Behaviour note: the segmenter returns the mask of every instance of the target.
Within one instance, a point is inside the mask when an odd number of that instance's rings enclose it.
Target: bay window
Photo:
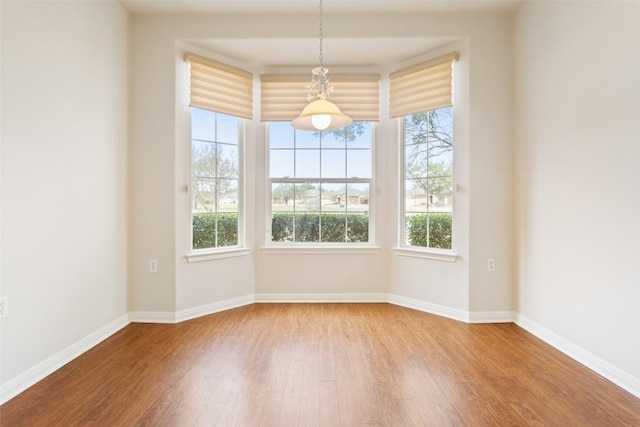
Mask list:
[[[269,180],[271,192],[271,241],[297,243],[329,243],[338,244],[370,242],[370,192],[372,177],[372,124],[368,122],[355,122],[342,129],[318,132],[294,130],[288,122],[269,122],[268,127],[269,153]]]

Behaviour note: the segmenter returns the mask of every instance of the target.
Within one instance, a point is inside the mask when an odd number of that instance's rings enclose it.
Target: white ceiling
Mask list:
[[[312,12],[318,10],[319,0],[119,0],[132,14],[159,13],[253,13],[276,12]],[[430,12],[443,11],[452,12],[475,11],[506,11],[513,10],[525,0],[323,0],[324,10],[338,12]]]
[[[324,36],[324,64],[334,71],[343,67],[384,68],[415,57],[435,48],[454,42],[454,38],[352,38],[338,39]],[[254,68],[311,67],[318,65],[319,42],[317,38],[274,39],[209,39],[187,40],[189,43]],[[258,13],[318,13],[319,0],[119,0],[133,14],[180,14],[227,13],[231,14]],[[390,13],[433,12],[480,12],[513,11],[526,0],[329,0],[323,0],[324,11],[328,18],[331,13]]]

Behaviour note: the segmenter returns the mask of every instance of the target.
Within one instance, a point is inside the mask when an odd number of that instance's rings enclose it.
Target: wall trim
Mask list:
[[[516,324],[522,328],[581,364],[627,391],[640,399],[640,379],[633,376],[627,372],[602,359],[570,341],[553,332],[521,314],[517,314]]]
[[[483,311],[481,312],[469,312],[468,323],[515,323],[517,317],[517,313],[510,311]]]
[[[179,311],[175,313],[175,323],[181,322],[228,310],[252,304],[255,302],[255,296],[253,294],[230,299]]]
[[[387,302],[396,305],[417,310],[420,311],[464,322],[469,323],[469,312],[462,310],[414,299],[392,294],[387,295]]]
[[[255,303],[382,303],[387,302],[387,294],[381,293],[281,293],[259,293],[255,295]]]
[[[130,322],[135,323],[165,323],[172,324],[176,323],[176,312],[145,311],[130,311],[129,316]]]
[[[130,323],[128,314],[124,314],[106,325],[100,328],[55,354],[39,363],[5,383],[0,385],[0,405],[8,401],[40,381],[73,360],[111,336],[126,326]]]

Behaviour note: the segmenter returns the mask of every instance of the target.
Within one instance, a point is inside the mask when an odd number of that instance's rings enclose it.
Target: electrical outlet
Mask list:
[[[4,318],[4,317],[8,316],[8,298],[9,297],[5,296],[0,298],[0,318]]]
[[[495,271],[496,268],[495,259],[488,259],[487,262],[487,271],[491,272]]]
[[[150,272],[155,273],[158,271],[158,263],[156,259],[150,259],[149,264],[149,270]]]

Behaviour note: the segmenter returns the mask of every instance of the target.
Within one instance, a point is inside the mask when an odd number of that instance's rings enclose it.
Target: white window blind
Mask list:
[[[458,58],[457,51],[426,62],[390,73],[390,117],[395,118],[452,106],[452,65]]]
[[[289,121],[297,117],[308,102],[306,98],[308,85],[310,80],[308,75],[261,75],[261,121]],[[380,76],[375,74],[365,75],[355,75],[337,74],[330,76],[330,84],[334,89],[331,93],[329,100],[338,106],[344,114],[348,115],[355,121],[379,121],[379,84]]]
[[[189,106],[248,119],[253,119],[253,77],[250,72],[211,60],[188,52],[185,56],[185,60],[190,63],[190,99]]]

